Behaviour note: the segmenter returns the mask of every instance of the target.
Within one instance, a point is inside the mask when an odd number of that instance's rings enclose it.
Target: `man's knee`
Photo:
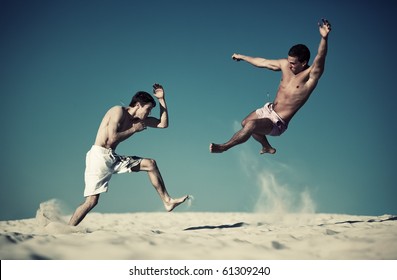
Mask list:
[[[255,111],[251,112],[245,119],[243,119],[241,123],[242,127],[245,127],[246,126],[248,122],[253,121],[258,119],[257,115]]]
[[[243,120],[244,124],[243,125],[243,129],[244,129],[251,132],[255,129],[257,125],[256,124],[256,120]]]
[[[157,164],[155,160],[153,159],[145,159],[145,166],[148,171],[149,171],[157,169]]]

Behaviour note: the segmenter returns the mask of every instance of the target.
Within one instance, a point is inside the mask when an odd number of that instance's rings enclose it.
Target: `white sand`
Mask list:
[[[103,214],[91,212],[79,226],[73,227],[66,225],[69,216],[63,216],[54,209],[39,209],[36,218],[10,221],[0,221],[0,259],[54,259],[58,260],[77,259],[199,259],[207,260],[220,259],[272,259],[276,260],[317,259],[355,259],[360,260],[397,259],[397,216],[385,215],[380,217],[331,214],[279,214],[194,212]]]

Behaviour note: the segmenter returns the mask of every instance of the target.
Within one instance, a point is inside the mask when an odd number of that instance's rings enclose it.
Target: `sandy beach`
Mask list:
[[[79,226],[71,227],[66,224],[70,216],[62,216],[46,204],[42,204],[35,218],[0,222],[0,258],[4,260],[22,260],[43,259],[66,260],[100,259],[111,260],[133,259],[138,260],[163,259],[174,260],[186,259],[197,260],[241,259],[250,260],[258,259],[287,260],[368,260],[397,259],[397,215],[361,216],[334,214],[283,214],[247,213],[178,212],[170,213],[162,212],[114,214],[91,212]]]

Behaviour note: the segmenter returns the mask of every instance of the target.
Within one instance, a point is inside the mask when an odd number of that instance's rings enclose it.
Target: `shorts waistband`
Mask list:
[[[270,102],[269,102],[265,104],[266,107],[277,116],[280,121],[285,125],[287,125],[287,124],[277,113],[274,109],[274,104]]]
[[[109,148],[101,147],[103,146],[93,145],[91,148],[91,150],[94,150],[103,154],[109,154],[114,153],[113,149]]]

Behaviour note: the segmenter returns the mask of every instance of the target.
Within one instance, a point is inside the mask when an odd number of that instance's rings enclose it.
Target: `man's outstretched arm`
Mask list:
[[[329,21],[325,19],[322,19],[322,22],[318,24],[321,37],[320,43],[319,45],[318,52],[314,60],[312,65],[311,78],[317,80],[320,78],[324,71],[325,65],[325,61],[328,49],[328,35],[331,30],[331,25]]]
[[[280,71],[281,69],[281,65],[280,60],[273,60],[257,57],[252,57],[235,53],[235,54],[232,55],[232,59],[238,61],[243,60],[253,65],[254,66],[262,68],[266,68],[270,70],[276,71]]]

